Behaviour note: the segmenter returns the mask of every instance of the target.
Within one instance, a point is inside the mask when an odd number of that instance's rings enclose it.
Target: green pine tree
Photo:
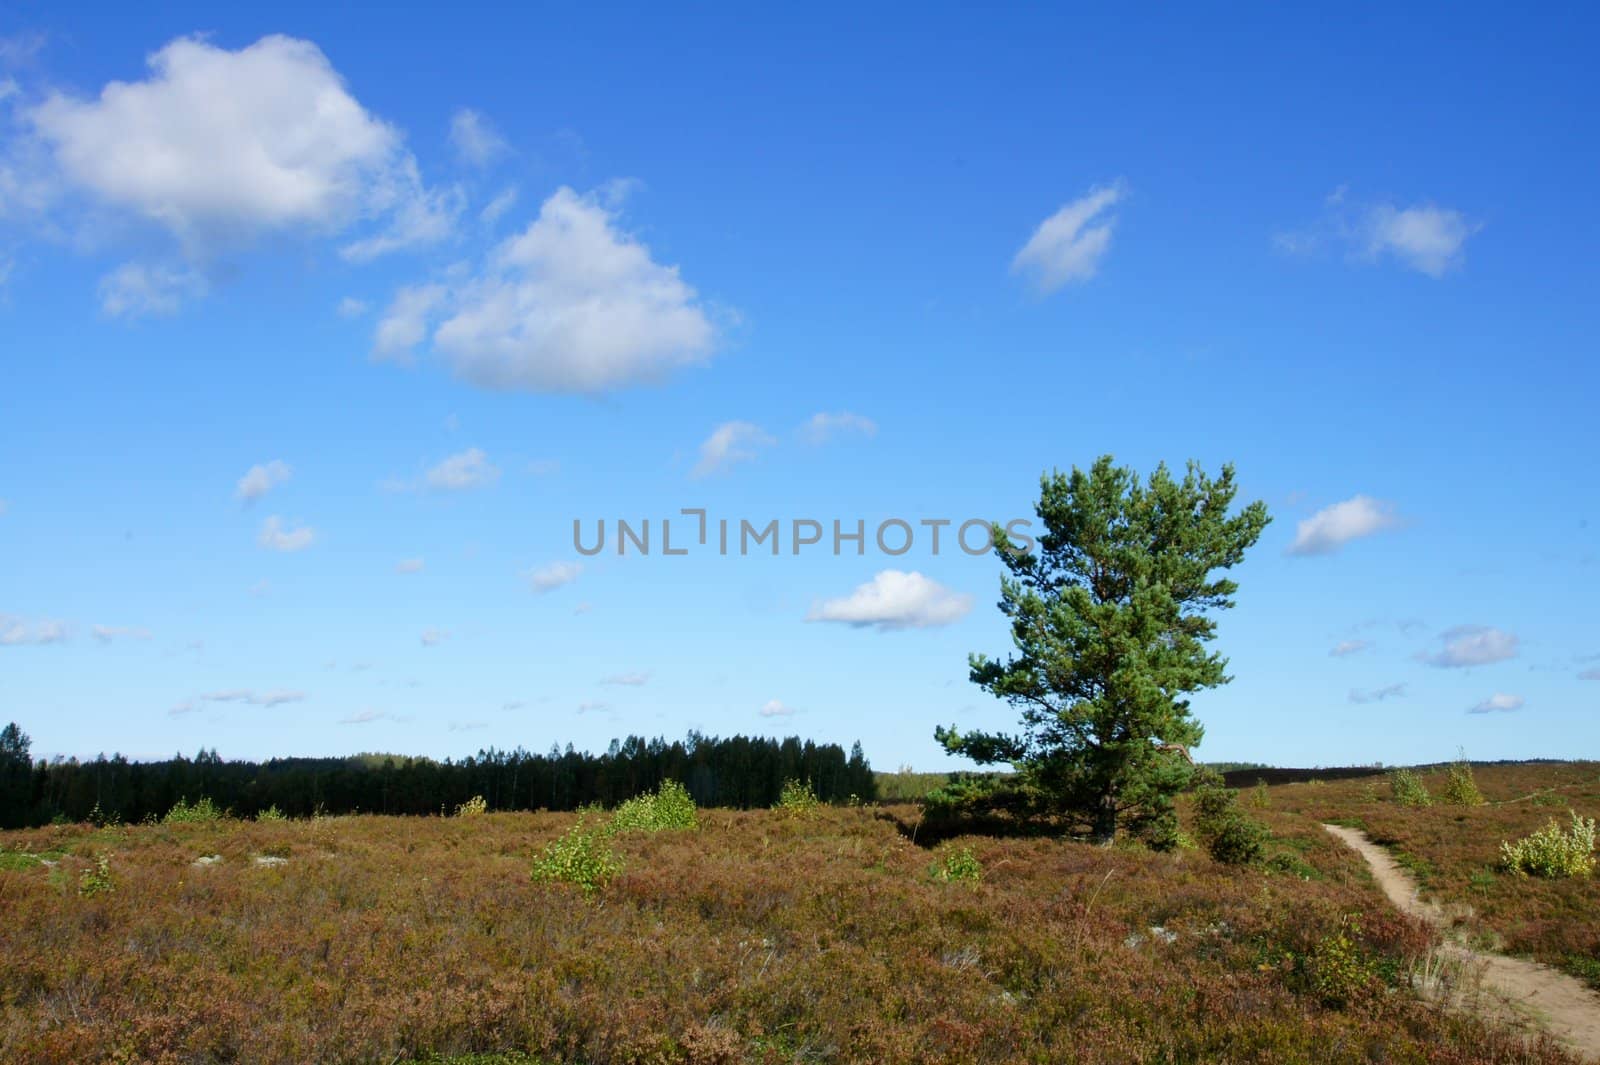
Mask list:
[[[1231,464],[1213,479],[1191,462],[1181,482],[1163,464],[1143,484],[1136,472],[1102,455],[1090,469],[1044,475],[1037,512],[1044,529],[1035,551],[1011,542],[998,526],[994,531],[998,554],[1010,575],[1002,578],[1000,610],[1009,618],[1017,653],[1005,662],[970,656],[971,680],[1021,710],[1021,731],[1016,735],[938,729],[935,736],[948,750],[984,764],[1009,763],[1051,811],[1087,822],[1099,842],[1110,843],[1119,824],[1146,829],[1171,820],[1172,797],[1188,783],[1192,770],[1187,749],[1200,743],[1204,730],[1191,715],[1186,694],[1227,683],[1226,660],[1204,647],[1216,634],[1214,612],[1232,606],[1237,584],[1212,574],[1237,564],[1271,519],[1259,500],[1230,515],[1236,488]]]

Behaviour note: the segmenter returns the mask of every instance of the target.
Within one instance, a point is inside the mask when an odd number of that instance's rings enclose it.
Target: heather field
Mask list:
[[[1591,812],[1598,793],[1595,765],[1481,768],[1477,777],[1495,806],[1402,808],[1389,798],[1384,777],[1244,790],[1240,805],[1273,832],[1262,863],[1222,866],[1198,848],[1156,853],[1131,844],[1105,848],[1052,838],[961,837],[926,846],[915,805],[698,812],[698,828],[591,836],[615,862],[592,890],[530,876],[535,864],[583,815],[497,812],[455,817],[353,816],[262,822],[227,819],[121,827],[66,825],[0,834],[0,1061],[82,1063],[533,1061],[553,1063],[916,1062],[1575,1062],[1537,1038],[1439,1008],[1411,987],[1436,967],[1435,932],[1393,911],[1374,888],[1362,860],[1320,829],[1319,819],[1356,820],[1411,855],[1431,889],[1474,906],[1473,926],[1540,957],[1595,956],[1598,898],[1593,881],[1537,882],[1491,873],[1499,838],[1537,828],[1558,807],[1523,796],[1554,793]]]
[[[1485,801],[1482,805],[1456,805],[1447,799],[1447,766],[1416,773],[1432,803],[1423,807],[1396,803],[1389,778],[1384,774],[1341,780],[1280,785],[1266,789],[1273,808],[1361,828],[1375,841],[1391,849],[1422,886],[1425,897],[1438,902],[1469,940],[1489,949],[1527,957],[1564,969],[1600,988],[1600,881],[1592,877],[1559,878],[1517,877],[1500,868],[1501,842],[1529,836],[1553,820],[1566,825],[1572,811],[1589,818],[1600,817],[1600,762],[1476,766],[1473,775]]]

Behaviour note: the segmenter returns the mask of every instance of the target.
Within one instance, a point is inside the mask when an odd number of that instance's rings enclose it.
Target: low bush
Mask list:
[[[1311,988],[1323,1005],[1337,1009],[1345,1009],[1372,998],[1382,987],[1381,977],[1373,961],[1357,941],[1360,931],[1359,919],[1353,916],[1346,918],[1336,932],[1320,940],[1306,960],[1306,969]]]
[[[455,816],[459,818],[482,816],[488,812],[488,804],[482,795],[477,795],[456,807]]]
[[[270,805],[265,809],[258,812],[255,818],[257,822],[269,823],[286,822],[288,819],[276,805]]]
[[[108,857],[102,855],[97,858],[93,867],[83,870],[79,877],[79,894],[83,897],[92,897],[113,892],[115,887]]]
[[[821,804],[809,782],[790,779],[783,784],[779,798],[774,808],[792,816],[813,816]]]
[[[692,830],[698,828],[698,811],[692,796],[681,782],[670,780],[663,782],[654,793],[647,793],[628,800],[619,806],[612,818],[611,825],[614,831],[635,831]]]
[[[1461,806],[1474,806],[1483,805],[1486,801],[1476,783],[1472,768],[1463,751],[1457,761],[1450,766],[1443,792],[1443,798],[1447,804]]]
[[[1249,818],[1238,808],[1236,792],[1217,781],[1206,781],[1195,791],[1196,832],[1199,839],[1213,859],[1224,864],[1247,865],[1260,861],[1269,835],[1266,827]]]
[[[1542,829],[1519,841],[1501,843],[1502,863],[1511,873],[1549,878],[1589,877],[1595,868],[1596,821],[1592,818],[1584,818],[1573,811],[1569,831],[1563,831],[1558,821],[1553,819]]]
[[[1418,776],[1412,770],[1398,767],[1390,772],[1389,777],[1392,795],[1401,806],[1428,807],[1433,805],[1433,798]]]
[[[942,860],[934,863],[931,872],[934,879],[944,882],[962,882],[975,883],[981,881],[983,872],[981,863],[972,852],[971,847],[954,848],[950,847],[945,850]]]
[[[220,820],[225,814],[207,797],[203,797],[191,804],[181,797],[162,819],[165,824],[211,823]]]
[[[564,835],[548,844],[532,865],[531,876],[535,882],[564,882],[580,887],[586,895],[592,895],[607,884],[622,870],[622,863],[611,847],[608,831],[590,826],[581,816],[579,821]]]

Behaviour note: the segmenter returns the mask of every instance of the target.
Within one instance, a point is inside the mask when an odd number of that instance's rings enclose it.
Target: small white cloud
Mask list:
[[[481,211],[479,216],[481,221],[487,225],[491,225],[498,221],[501,217],[515,205],[519,197],[519,190],[513,185],[503,190],[490,201]]]
[[[740,463],[754,460],[761,448],[771,446],[775,441],[756,425],[743,421],[731,421],[718,426],[700,446],[698,461],[690,473],[691,477],[700,478],[725,472]]]
[[[448,631],[433,628],[429,628],[421,633],[420,640],[421,644],[426,647],[438,646],[447,640],[450,635]]]
[[[337,306],[337,312],[341,318],[352,319],[362,317],[368,313],[370,306],[366,301],[352,297],[344,297]]]
[[[816,413],[802,426],[801,436],[809,444],[820,445],[840,435],[857,434],[870,438],[876,435],[878,426],[872,419],[849,412]]]
[[[377,324],[374,336],[374,356],[380,359],[407,360],[412,349],[422,342],[427,335],[432,317],[445,301],[449,291],[439,283],[401,287]]]
[[[130,262],[118,267],[100,281],[99,290],[102,310],[110,316],[129,318],[175,314],[186,299],[202,295],[207,287],[202,277],[191,270]]]
[[[526,574],[535,593],[542,594],[571,583],[578,579],[583,569],[581,563],[570,561],[552,563],[533,569]]]
[[[435,490],[457,491],[483,487],[493,484],[500,477],[500,470],[489,462],[487,456],[481,449],[474,447],[445,458],[426,473],[424,479],[427,486]]]
[[[1071,282],[1088,280],[1097,274],[1101,261],[1109,249],[1116,220],[1115,216],[1104,216],[1104,212],[1120,201],[1124,194],[1124,187],[1119,183],[1110,186],[1093,188],[1084,196],[1065,205],[1039,225],[1029,240],[1016,255],[1011,266],[1013,274],[1028,273],[1042,292],[1052,292]]]
[[[152,638],[152,634],[148,629],[141,627],[94,625],[91,629],[91,635],[97,640],[103,643],[109,643],[119,639],[136,640],[148,640]]]
[[[0,646],[12,646],[28,644],[45,645],[63,642],[70,636],[71,628],[64,622],[53,620],[42,620],[31,622],[6,615],[0,615]]]
[[[875,627],[882,631],[943,626],[957,621],[970,611],[973,603],[972,596],[955,592],[917,572],[883,570],[870,581],[859,586],[849,596],[821,601],[813,605],[807,615],[806,621],[843,623],[856,627]]]
[[[1461,263],[1465,241],[1481,227],[1468,221],[1460,212],[1431,206],[1417,206],[1400,209],[1386,203],[1372,208],[1367,220],[1368,232],[1367,253],[1375,259],[1389,253],[1412,268],[1437,280]]]
[[[342,725],[359,725],[370,724],[382,721],[401,722],[406,719],[384,711],[369,708],[365,708],[340,719],[338,723]]]
[[[273,460],[267,463],[254,465],[237,482],[235,494],[236,498],[246,503],[254,502],[264,496],[273,488],[288,481],[292,475],[292,468],[280,460]]]
[[[238,703],[269,708],[304,700],[306,696],[305,692],[292,690],[272,690],[264,692],[258,692],[248,689],[228,689],[203,693],[195,697],[195,702]]]
[[[455,112],[451,119],[450,139],[463,161],[475,167],[483,168],[507,150],[507,144],[491,123],[480,113],[472,109],[462,108]]]
[[[1519,640],[1517,636],[1492,627],[1473,625],[1455,627],[1441,634],[1442,648],[1432,653],[1423,652],[1417,656],[1421,661],[1442,668],[1465,668],[1489,664],[1514,658],[1518,653]]]
[[[780,700],[774,699],[764,704],[758,712],[760,716],[766,718],[791,716],[797,713],[795,709],[784,704]]]
[[[1331,246],[1343,246],[1353,261],[1373,262],[1388,257],[1437,280],[1462,264],[1466,241],[1483,227],[1458,211],[1426,204],[1401,207],[1385,202],[1364,204],[1350,203],[1343,186],[1324,200],[1324,217],[1305,229],[1275,233],[1272,241],[1278,249],[1293,256],[1311,255]]]
[[[1362,495],[1356,495],[1350,499],[1326,507],[1298,523],[1296,537],[1286,553],[1293,555],[1307,556],[1333,553],[1348,542],[1397,527],[1400,523],[1392,504]]]
[[[1329,652],[1330,656],[1341,657],[1352,655],[1368,649],[1372,646],[1371,641],[1360,639],[1353,639],[1339,642]]]
[[[602,701],[583,701],[577,707],[577,712],[581,714],[589,712],[603,711],[609,709],[609,705]]]
[[[404,559],[397,563],[395,568],[397,573],[404,574],[414,574],[422,572],[425,564],[423,558],[412,558]]]
[[[1351,690],[1349,694],[1349,702],[1361,704],[1383,701],[1392,698],[1405,696],[1407,687],[1406,683],[1396,683],[1379,688],[1367,690]]]
[[[299,523],[287,525],[281,517],[274,515],[265,519],[258,537],[258,542],[260,546],[269,550],[284,552],[295,552],[310,547],[315,539],[314,529]]]
[[[1524,698],[1517,695],[1502,693],[1496,693],[1472,706],[1468,712],[1474,714],[1482,714],[1500,712],[1512,712],[1522,709],[1525,704]]]
[[[633,671],[614,675],[604,678],[601,683],[607,685],[638,687],[645,685],[651,679],[651,673],[644,671]]]
[[[423,187],[413,165],[409,170],[408,192],[400,198],[386,227],[377,233],[349,243],[340,248],[340,256],[351,263],[366,263],[394,251],[440,243],[455,234],[458,219],[466,206],[466,194],[458,187],[429,190]]]

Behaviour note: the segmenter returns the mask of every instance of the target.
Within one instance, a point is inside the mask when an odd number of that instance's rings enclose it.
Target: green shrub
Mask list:
[[[271,805],[265,809],[257,812],[255,819],[258,822],[268,823],[283,822],[289,820],[276,805]]]
[[[1361,948],[1356,938],[1360,933],[1359,919],[1350,915],[1342,921],[1338,931],[1318,942],[1307,959],[1307,972],[1312,990],[1323,1004],[1332,1008],[1343,1009],[1373,996],[1381,985],[1380,975],[1372,960]]]
[[[773,808],[792,816],[808,817],[814,815],[821,804],[809,782],[790,779],[782,786],[779,799]]]
[[[1557,820],[1553,819],[1543,829],[1519,841],[1501,843],[1502,863],[1507,870],[1518,875],[1532,875],[1549,878],[1586,877],[1591,875],[1595,866],[1596,821],[1572,812],[1570,830],[1564,832]]]
[[[958,850],[952,847],[946,849],[942,861],[935,862],[930,871],[934,879],[946,882],[961,882],[976,883],[982,879],[983,871],[981,863],[972,852],[970,847],[963,847]]]
[[[477,795],[456,807],[455,816],[459,818],[482,816],[488,812],[488,805],[483,796]]]
[[[1466,806],[1483,805],[1486,800],[1476,784],[1471,764],[1462,750],[1457,760],[1449,769],[1443,792],[1444,801],[1449,805]]]
[[[681,782],[670,780],[663,782],[654,793],[647,793],[628,800],[620,805],[610,821],[613,831],[635,831],[690,830],[698,828],[698,812],[692,796]]]
[[[79,894],[83,897],[90,897],[113,892],[115,888],[108,857],[103,855],[97,858],[94,866],[81,872],[79,878]]]
[[[1236,792],[1217,781],[1207,781],[1195,791],[1196,829],[1199,839],[1213,859],[1224,864],[1243,865],[1254,864],[1261,859],[1269,834],[1264,826],[1250,819],[1238,809]]]
[[[1432,797],[1417,775],[1409,769],[1398,768],[1391,771],[1389,775],[1391,790],[1395,801],[1404,806],[1425,807],[1433,805]]]
[[[590,827],[581,816],[579,821],[564,835],[548,844],[532,865],[531,876],[535,882],[563,882],[579,886],[586,895],[591,895],[604,886],[621,871],[622,863],[611,847],[608,831]]]
[[[88,816],[89,822],[99,828],[118,827],[122,823],[120,815],[113,811],[105,811],[97,801]]]
[[[170,824],[208,823],[218,821],[225,815],[208,797],[202,797],[191,805],[182,797],[164,816],[163,823]]]
[[[1260,810],[1270,808],[1271,802],[1269,787],[1264,780],[1258,780],[1251,793],[1251,804]]]
[[[1533,805],[1544,807],[1566,806],[1566,799],[1560,794],[1552,789],[1536,792],[1531,799]]]

